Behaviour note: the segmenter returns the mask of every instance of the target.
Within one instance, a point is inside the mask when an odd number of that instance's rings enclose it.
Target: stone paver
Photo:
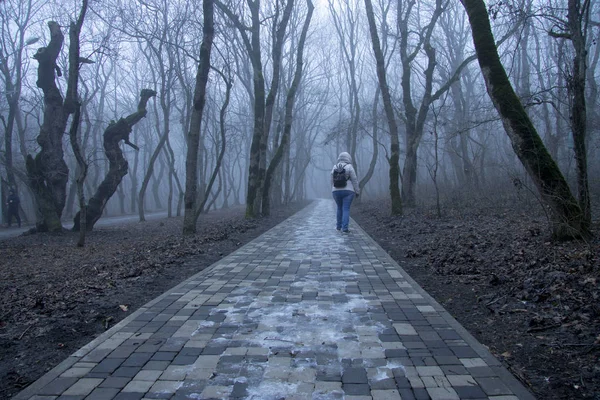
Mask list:
[[[498,361],[407,275],[405,271],[353,222],[350,234],[335,232],[333,201],[319,200],[265,234],[154,300],[77,352],[14,398],[20,400],[60,398],[97,399],[371,399],[494,399],[526,400],[534,398]]]

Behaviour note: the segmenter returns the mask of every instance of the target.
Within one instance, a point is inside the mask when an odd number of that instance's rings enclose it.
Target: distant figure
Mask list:
[[[18,227],[21,227],[21,220],[19,214],[19,210],[20,200],[15,190],[16,189],[10,189],[9,195],[7,199],[8,212],[7,213],[8,227],[11,227],[12,217],[14,216],[18,224]]]
[[[349,233],[350,208],[355,196],[359,196],[360,192],[359,185],[356,173],[352,165],[352,159],[349,153],[343,151],[339,156],[336,164],[333,168],[331,174],[332,190],[332,194],[337,206],[336,225],[336,229],[345,233]]]

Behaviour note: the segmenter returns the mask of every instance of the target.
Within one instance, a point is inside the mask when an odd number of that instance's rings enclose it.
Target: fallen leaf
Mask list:
[[[119,305],[119,307],[121,310],[126,312],[127,310],[128,312],[128,306],[126,305]]]

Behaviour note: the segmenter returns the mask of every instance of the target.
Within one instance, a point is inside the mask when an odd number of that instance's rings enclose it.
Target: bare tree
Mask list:
[[[398,128],[389,88],[387,81],[387,76],[385,68],[385,61],[381,47],[371,0],[365,0],[365,5],[373,49],[376,61],[378,81],[381,92],[391,140],[390,153],[388,158],[389,168],[389,185],[391,201],[391,211],[392,215],[402,215],[402,200],[400,194],[399,179],[400,181],[399,159],[400,149],[399,145]]]
[[[33,57],[39,62],[37,86],[44,92],[44,117],[37,140],[40,147],[39,153],[34,157],[28,155],[26,163],[29,180],[40,212],[36,227],[38,231],[58,231],[62,230],[61,218],[66,199],[66,187],[68,180],[69,170],[64,160],[64,151],[62,145],[62,137],[65,131],[68,118],[75,111],[77,102],[76,81],[70,76],[64,100],[56,82],[56,75],[62,76],[62,72],[57,65],[57,60],[63,44],[64,38],[60,25],[54,21],[49,21],[48,26],[51,38],[47,46],[40,48]],[[70,62],[76,62],[79,69],[80,60],[71,59]]]
[[[21,111],[19,105],[22,90],[24,70],[27,64],[23,59],[26,47],[37,42],[38,38],[26,38],[27,29],[32,19],[39,11],[40,5],[37,1],[28,0],[17,2],[5,2],[0,5],[0,29],[2,36],[0,40],[0,71],[5,87],[4,92],[8,107],[8,114],[5,120],[4,115],[0,115],[4,130],[4,150],[3,159],[6,169],[6,175],[9,186],[16,188],[16,182],[13,161],[13,134],[15,123],[22,126],[21,117]]]
[[[224,82],[226,87],[225,91],[224,100],[219,113],[219,128],[220,136],[217,142],[218,152],[215,164],[206,188],[206,194],[196,210],[196,221],[202,211],[210,209],[210,204],[206,208],[207,201],[217,176],[219,176],[219,192],[221,188],[221,167],[226,148],[226,134],[225,119],[227,108],[229,104],[231,91],[233,83],[232,82],[231,76],[226,76],[223,72],[216,70]],[[215,201],[217,194],[214,195],[211,204]]]
[[[561,31],[550,30],[549,34],[555,37],[569,39],[572,44],[574,52],[571,75],[567,86],[571,102],[571,128],[573,140],[577,172],[578,200],[587,224],[591,224],[591,211],[586,148],[587,120],[586,95],[585,91],[587,75],[587,58],[588,54],[587,39],[588,27],[590,20],[591,0],[568,0],[567,15],[567,20]]]
[[[490,97],[502,119],[504,127],[511,141],[514,150],[537,187],[543,200],[549,207],[551,214],[551,227],[554,238],[565,239],[590,236],[589,225],[582,210],[571,193],[568,185],[555,162],[548,153],[524,108],[509,81],[504,68],[501,63],[491,29],[487,9],[483,0],[460,0],[467,12],[473,34],[473,38],[478,60]]]
[[[293,112],[296,95],[302,77],[303,67],[303,58],[305,43],[314,9],[314,5],[312,4],[311,0],[307,0],[308,10],[297,47],[296,66],[293,80],[286,97],[284,123],[282,138],[273,158],[266,173],[264,187],[262,195],[262,215],[270,215],[270,190],[273,176],[281,161],[289,144],[293,119]]]
[[[135,149],[140,150],[137,146],[130,142],[130,133],[132,132],[133,126],[146,116],[147,112],[147,103],[150,98],[156,96],[156,92],[150,89],[144,89],[141,92],[137,111],[124,118],[110,124],[106,129],[104,133],[104,145],[105,153],[109,163],[109,169],[104,179],[97,189],[94,195],[90,199],[85,220],[85,226],[81,216],[78,212],[74,219],[73,231],[87,230],[91,231],[96,223],[102,215],[106,205],[117,189],[123,178],[128,172],[128,163],[124,156],[120,146],[121,141]]]
[[[250,151],[250,161],[248,177],[246,208],[246,216],[250,218],[257,217],[261,210],[262,192],[266,170],[267,147],[275,103],[279,87],[282,51],[289,19],[294,5],[294,0],[287,0],[282,13],[277,1],[275,8],[273,22],[271,26],[272,36],[271,54],[272,60],[272,70],[270,90],[267,95],[265,87],[265,79],[263,69],[261,33],[260,0],[251,1],[247,2],[251,18],[251,26],[247,28],[232,9],[220,1],[216,0],[215,4],[224,12],[239,32],[251,62],[253,73],[254,116],[254,126]]]
[[[76,101],[74,105],[75,109],[71,123],[69,134],[72,149],[77,161],[79,172],[77,178],[77,191],[81,212],[85,218],[86,212],[86,208],[84,192],[84,184],[87,173],[88,166],[80,147],[77,133],[78,133],[80,123],[81,107],[78,95],[78,88],[80,61],[80,33],[88,6],[88,0],[82,0],[82,7],[78,18],[76,22],[71,22],[69,30],[69,37],[70,41],[69,48],[69,82],[73,82],[69,87],[73,92],[66,94]],[[81,232],[77,244],[78,248],[85,246],[85,232]]]
[[[204,20],[203,33],[203,40],[200,49],[200,59],[196,76],[196,82],[194,94],[194,107],[191,118],[187,143],[186,170],[186,178],[184,204],[184,213],[183,234],[194,234],[196,231],[196,225],[197,219],[196,215],[198,196],[197,188],[198,182],[198,153],[200,138],[202,117],[206,99],[206,90],[210,68],[210,59],[214,34],[214,2],[210,0],[203,1],[203,16]]]
[[[350,0],[344,0],[342,4],[329,0],[328,5],[329,11],[333,18],[334,27],[339,40],[339,45],[344,63],[343,64],[350,95],[349,106],[350,117],[351,121],[346,133],[345,147],[349,152],[356,164],[356,152],[358,131],[361,114],[361,109],[359,91],[359,79],[360,71],[357,70],[360,56],[359,49],[360,28],[361,28],[359,16],[358,1]]]

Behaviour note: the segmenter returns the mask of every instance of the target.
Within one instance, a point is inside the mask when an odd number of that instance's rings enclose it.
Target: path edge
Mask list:
[[[393,259],[391,255],[380,246],[353,218],[352,221],[354,226],[356,226],[372,245],[382,252],[393,267],[394,267],[402,274],[404,279],[410,283],[416,291],[431,303],[436,311],[465,341],[489,366],[517,397],[521,400],[537,400],[531,391],[521,382],[480,342],[470,333],[441,305],[427,292]]]

